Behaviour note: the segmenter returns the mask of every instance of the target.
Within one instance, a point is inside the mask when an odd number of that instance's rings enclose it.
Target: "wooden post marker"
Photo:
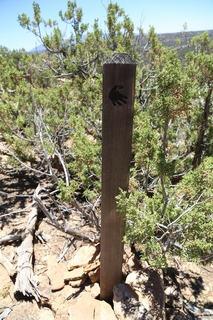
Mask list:
[[[132,128],[133,124],[134,99],[135,87],[136,63],[132,60],[128,54],[120,53],[116,53],[106,60],[103,66],[103,107],[102,130],[102,205],[101,228],[101,264],[100,287],[101,287],[100,298],[111,303],[113,294],[113,287],[122,281],[123,240],[124,232],[124,220],[116,210],[116,202],[115,198],[119,192],[119,187],[127,191],[129,180],[129,169],[131,157]]]

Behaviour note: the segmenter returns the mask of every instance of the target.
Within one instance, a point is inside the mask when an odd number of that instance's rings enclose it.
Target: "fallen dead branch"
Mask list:
[[[24,233],[23,240],[20,246],[17,251],[18,253],[17,271],[17,275],[14,289],[14,293],[21,292],[24,296],[33,297],[38,301],[40,300],[40,296],[39,292],[37,288],[37,282],[33,270],[32,262],[33,258],[33,241],[38,212],[37,207],[37,203],[33,200],[31,212],[30,211],[26,229]],[[38,186],[35,191],[35,195],[40,191]]]
[[[38,185],[33,195],[33,200],[31,206],[31,210],[28,219],[26,228],[22,236],[18,235],[9,235],[4,237],[0,239],[0,243],[9,241],[22,240],[21,245],[17,248],[18,260],[16,269],[14,269],[13,265],[5,258],[1,255],[0,258],[0,262],[4,265],[8,272],[11,277],[17,272],[14,290],[15,294],[19,292],[25,296],[35,298],[37,302],[41,299],[41,295],[37,286],[37,278],[33,271],[33,242],[35,233],[35,229],[38,215],[38,208],[44,213],[47,219],[46,221],[51,225],[61,231],[72,236],[72,237],[88,242],[92,242],[94,243],[99,241],[99,235],[93,234],[88,235],[73,229],[69,226],[63,214],[59,212],[62,222],[59,222],[57,217],[46,206],[40,195],[41,191],[43,191],[45,195],[48,195],[48,191],[45,188]],[[61,208],[57,207],[57,212],[59,209]]]
[[[22,236],[20,235],[15,235],[11,234],[6,236],[5,236],[1,238],[0,239],[0,245],[4,243],[16,241],[18,240],[18,241],[22,239]]]
[[[69,239],[69,243],[65,245],[65,247],[62,251],[60,255],[57,260],[57,262],[58,264],[65,255],[69,249],[73,244],[73,242],[74,238],[70,240]]]
[[[73,236],[78,239],[91,242],[97,242],[100,240],[99,237],[95,236],[90,236],[77,231],[69,227],[68,223],[62,213],[61,215],[63,222],[63,224],[59,223],[57,219],[51,211],[47,209],[44,203],[38,193],[38,192],[34,194],[34,199],[36,202],[41,211],[43,212],[48,219],[47,222],[54,227],[63,232],[72,236]],[[40,190],[44,189],[39,186]]]
[[[16,272],[14,267],[10,261],[3,255],[1,251],[0,252],[0,264],[2,264],[4,266],[8,273],[10,277],[13,277],[15,273]]]

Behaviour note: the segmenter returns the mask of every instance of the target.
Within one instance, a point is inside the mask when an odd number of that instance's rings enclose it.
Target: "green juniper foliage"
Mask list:
[[[207,32],[193,38],[187,54],[180,58],[176,44],[174,48],[164,47],[152,27],[146,37],[140,27],[136,37],[133,23],[125,12],[117,3],[110,2],[107,8],[105,27],[101,29],[97,18],[91,28],[84,20],[83,10],[79,8],[76,1],[68,1],[66,12],[59,11],[59,18],[64,24],[64,29],[60,29],[58,21],[42,19],[42,9],[37,2],[33,2],[33,16],[29,17],[24,13],[18,16],[19,23],[42,43],[46,49],[43,53],[26,54],[25,50],[11,51],[4,47],[0,47],[0,131],[5,143],[4,152],[11,155],[10,162],[15,169],[25,165],[37,174],[49,176],[58,192],[58,200],[71,203],[76,195],[85,201],[96,201],[101,195],[101,125],[102,103],[102,67],[105,60],[115,52],[126,52],[137,62],[135,107],[129,192],[120,191],[117,197],[117,210],[125,216],[126,226],[124,241],[139,245],[142,259],[147,259],[154,266],[166,266],[169,255],[180,255],[192,260],[205,260],[206,256],[212,252],[213,234],[213,122],[212,111],[213,55],[213,43]]]

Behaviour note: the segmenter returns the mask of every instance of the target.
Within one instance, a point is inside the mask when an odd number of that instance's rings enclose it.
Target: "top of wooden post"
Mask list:
[[[115,53],[107,59],[104,63],[105,64],[136,64],[135,61],[133,61],[131,57],[126,53]]]

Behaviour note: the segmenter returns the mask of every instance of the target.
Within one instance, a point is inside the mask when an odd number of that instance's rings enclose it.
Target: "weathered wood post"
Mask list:
[[[120,283],[122,279],[123,240],[124,230],[124,220],[116,210],[116,202],[115,197],[119,192],[119,187],[127,191],[129,180],[129,169],[131,157],[131,148],[132,134],[134,101],[135,85],[136,63],[132,60],[128,54],[120,53],[116,53],[106,60],[103,66],[103,107],[102,130],[102,201],[101,232],[101,266],[100,285],[101,289],[100,298],[110,302],[112,299],[114,285]]]

